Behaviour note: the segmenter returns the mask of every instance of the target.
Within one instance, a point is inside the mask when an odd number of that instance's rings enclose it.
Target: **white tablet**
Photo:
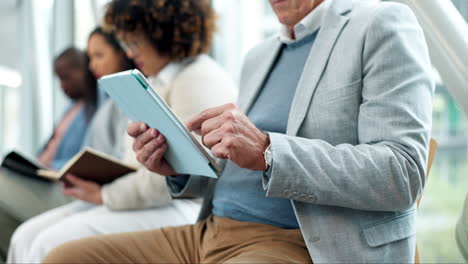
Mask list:
[[[135,69],[105,76],[98,80],[99,86],[108,93],[108,94],[128,117],[133,121],[140,121],[146,123],[149,127],[154,128],[164,135],[168,144],[168,150],[164,157],[177,173],[184,174],[206,176],[216,178],[221,172],[221,170],[214,160],[197,140],[193,136],[151,86],[147,80],[141,72]]]

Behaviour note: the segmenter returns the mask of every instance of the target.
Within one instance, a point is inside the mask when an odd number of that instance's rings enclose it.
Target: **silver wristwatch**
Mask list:
[[[264,171],[268,171],[270,169],[272,162],[272,158],[271,147],[270,149],[271,143],[265,150],[263,153],[264,158],[266,166],[266,170]]]

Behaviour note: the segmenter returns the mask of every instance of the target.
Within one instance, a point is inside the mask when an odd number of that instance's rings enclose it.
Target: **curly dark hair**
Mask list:
[[[178,60],[207,52],[211,46],[213,36],[216,26],[216,15],[208,0],[113,0],[108,4],[104,19],[104,25],[107,30],[119,32],[133,32],[141,29],[149,38],[152,44],[161,55],[169,57],[174,60]]]

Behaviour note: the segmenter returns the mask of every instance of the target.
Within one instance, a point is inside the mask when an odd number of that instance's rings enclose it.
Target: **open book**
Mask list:
[[[60,181],[67,173],[71,173],[83,179],[95,182],[99,184],[106,184],[125,174],[136,171],[136,167],[127,164],[109,155],[90,148],[84,148],[65,164],[60,171],[55,171],[47,169],[39,163],[16,152],[12,152],[6,156],[1,166],[29,176],[34,176],[53,181]]]
[[[40,176],[55,181],[61,180],[66,174],[71,173],[83,179],[95,182],[99,184],[106,184],[125,174],[136,171],[137,168],[127,164],[109,155],[90,148],[84,148],[65,164],[61,170],[57,172],[56,171],[40,169],[36,173]]]

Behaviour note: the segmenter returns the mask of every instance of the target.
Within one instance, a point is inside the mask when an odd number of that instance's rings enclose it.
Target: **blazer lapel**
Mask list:
[[[315,90],[325,69],[331,52],[337,39],[346,23],[350,19],[341,15],[350,10],[352,6],[352,1],[348,0],[335,0],[330,7],[324,18],[323,23],[308,58],[305,66],[295,94],[289,115],[287,131],[287,135],[296,135],[305,117],[313,96]]]
[[[245,87],[242,87],[243,91],[241,100],[239,100],[239,106],[241,110],[245,113],[247,113],[257,96],[277,57],[281,46],[281,42],[276,37],[270,41],[258,56],[257,65],[256,69],[250,74],[250,78],[244,83]]]

